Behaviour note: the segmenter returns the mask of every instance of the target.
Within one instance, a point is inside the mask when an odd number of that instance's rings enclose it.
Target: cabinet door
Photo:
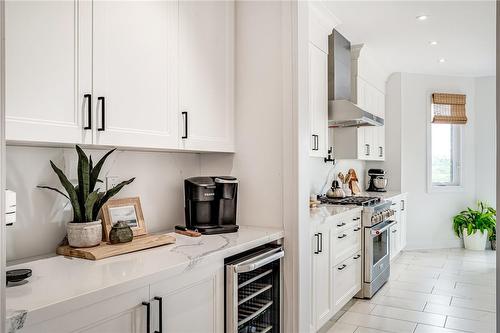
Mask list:
[[[168,1],[93,1],[93,22],[94,28],[93,61],[94,97],[96,113],[95,129],[96,143],[103,145],[110,145],[152,148],[178,148],[179,142],[178,132],[176,79],[177,39],[177,3]]]
[[[318,228],[312,239],[312,250],[313,256],[312,260],[313,264],[313,300],[315,324],[316,329],[318,329],[324,325],[329,320],[333,314],[333,284],[331,272],[331,261],[330,257],[331,253],[330,242],[330,230],[326,227]]]
[[[19,333],[38,333],[42,332],[61,333],[67,333],[71,332],[86,333],[146,333],[147,325],[147,316],[146,307],[141,303],[148,300],[149,296],[149,287],[145,286],[133,291],[110,298],[104,301],[86,306],[62,316],[51,319],[32,326],[27,322],[28,326],[24,327]]]
[[[215,333],[224,331],[224,285],[223,268],[217,271],[205,271],[197,270],[197,274],[185,273],[178,277],[170,279],[151,285],[151,303],[154,308],[151,327],[152,331],[192,333]],[[161,297],[162,307],[162,328],[159,327],[159,301],[154,299],[154,297]]]
[[[312,240],[313,252],[313,288],[314,316],[317,330],[321,327],[330,319],[333,314],[333,283],[331,273],[331,264],[330,231],[328,227],[320,227],[314,235]]]
[[[204,151],[234,151],[234,1],[179,1],[179,8],[179,118],[180,135],[182,139],[181,146],[186,149]]]
[[[400,215],[399,219],[400,223],[400,231],[401,235],[400,250],[402,250],[406,248],[407,242],[407,198],[404,194],[402,197],[401,195],[400,208]]]
[[[92,36],[90,2],[68,1],[5,1],[5,81],[6,135],[6,140],[69,143],[91,143],[93,131],[83,129],[88,123],[87,108],[90,102],[83,94],[91,94],[91,54],[85,51],[91,50],[91,40]]]
[[[328,55],[311,43],[309,43],[309,64],[310,68],[309,73],[309,102],[311,141],[310,156],[325,157],[327,153],[328,139],[328,89]]]
[[[338,312],[361,288],[361,253],[357,252],[338,265],[336,265],[332,268],[333,272],[334,288],[334,313]]]

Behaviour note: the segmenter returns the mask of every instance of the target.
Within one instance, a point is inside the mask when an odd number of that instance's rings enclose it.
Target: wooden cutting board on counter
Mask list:
[[[176,239],[173,236],[165,234],[157,234],[155,235],[135,236],[132,241],[127,243],[113,244],[105,242],[101,242],[101,244],[97,246],[88,248],[74,248],[67,245],[62,245],[57,248],[56,254],[90,260],[98,260],[115,256],[165,245],[175,243]]]

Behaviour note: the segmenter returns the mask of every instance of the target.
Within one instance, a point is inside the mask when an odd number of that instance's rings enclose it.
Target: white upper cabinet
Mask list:
[[[235,17],[233,1],[180,1],[179,6],[179,131],[182,138],[181,147],[188,150],[213,151],[234,151],[234,23]]]
[[[313,157],[327,157],[329,147],[328,126],[328,37],[337,23],[334,17],[329,14],[330,13],[321,2],[309,2],[309,60],[309,77],[308,81],[309,89],[309,100],[310,142],[309,155]]]
[[[314,45],[313,43],[309,43],[309,103],[311,143],[310,146],[310,156],[321,157],[326,157],[327,153],[328,137],[328,93],[327,89],[328,81],[328,54]]]
[[[7,140],[58,144],[77,143],[124,147],[234,152],[234,1],[126,1],[71,1],[6,1],[6,74]]]
[[[74,1],[5,1],[5,43],[6,57],[5,61],[6,99],[6,139],[14,141],[29,141],[67,143],[91,143],[91,131],[82,129],[87,125],[88,119],[87,110],[90,100],[83,95],[91,93],[90,70],[91,60],[85,52],[78,53],[78,43],[80,39],[80,47],[90,47],[91,29],[91,17],[86,15],[89,7]]]
[[[94,1],[93,18],[94,33],[93,38],[93,66],[95,118],[95,144],[110,145],[155,148],[178,148],[178,132],[176,92],[177,14],[178,3],[169,1]]]

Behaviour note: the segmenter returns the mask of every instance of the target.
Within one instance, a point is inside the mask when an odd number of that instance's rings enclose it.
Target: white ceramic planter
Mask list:
[[[485,250],[488,233],[486,232],[483,233],[479,231],[477,231],[471,235],[467,235],[467,229],[463,229],[464,244],[466,249],[470,250],[481,251]]]
[[[67,224],[67,234],[69,245],[72,247],[92,247],[100,244],[102,237],[102,225],[100,220],[97,221],[84,223],[73,223],[71,222]]]

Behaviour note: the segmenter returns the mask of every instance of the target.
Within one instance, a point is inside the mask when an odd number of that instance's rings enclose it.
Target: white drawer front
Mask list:
[[[361,230],[362,230],[360,221],[355,223],[348,223],[347,228],[335,234],[332,238],[332,244],[331,248],[333,249],[333,265],[335,265],[346,259],[348,257],[355,253],[359,252],[361,248]]]
[[[336,312],[342,308],[361,288],[361,252],[359,252],[337,265],[333,266],[334,286],[334,312]]]

